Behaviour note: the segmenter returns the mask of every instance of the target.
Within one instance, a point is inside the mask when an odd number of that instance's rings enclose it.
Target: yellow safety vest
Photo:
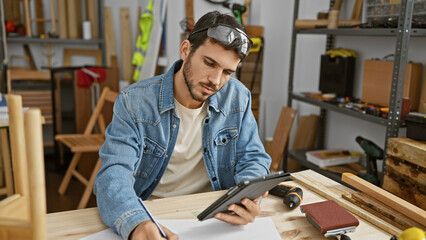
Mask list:
[[[136,43],[136,47],[135,51],[133,55],[132,64],[136,66],[135,70],[133,74],[133,81],[137,82],[139,80],[139,76],[141,72],[146,54],[149,45],[149,41],[150,37],[152,24],[153,20],[153,0],[150,0],[147,7],[143,12],[139,20],[140,35],[138,37]]]

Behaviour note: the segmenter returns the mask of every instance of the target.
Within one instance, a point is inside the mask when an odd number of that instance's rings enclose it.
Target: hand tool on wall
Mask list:
[[[282,183],[280,183],[269,191],[272,195],[278,196],[283,198],[283,200],[284,204],[288,206],[291,210],[297,207],[301,204],[303,197],[303,192],[301,188],[287,185]]]
[[[358,136],[357,138],[356,136],[356,141],[361,147],[364,151],[366,155],[367,166],[367,170],[366,174],[361,175],[360,177],[377,186],[379,185],[379,180],[377,174],[377,159],[383,159],[384,155],[384,151],[378,146],[375,143],[360,136]]]

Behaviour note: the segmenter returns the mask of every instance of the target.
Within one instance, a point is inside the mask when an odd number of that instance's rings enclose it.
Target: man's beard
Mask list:
[[[189,92],[192,98],[196,101],[200,102],[204,102],[207,98],[211,96],[203,92],[201,92],[202,96],[196,96],[195,89],[198,86],[193,84],[193,80],[191,79],[192,75],[191,64],[192,66],[192,52],[188,57],[187,61],[184,65],[183,70],[183,76]],[[216,91],[216,93],[219,89],[219,87],[210,82],[206,83],[200,83],[198,84],[207,87]]]

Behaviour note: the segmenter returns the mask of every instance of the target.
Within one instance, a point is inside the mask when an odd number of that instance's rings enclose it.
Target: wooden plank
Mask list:
[[[398,211],[402,213],[408,217],[420,223],[421,224],[426,226],[426,211],[398,197],[370,183],[362,179],[361,178],[350,173],[344,173],[341,180],[347,183],[374,198],[380,201]]]
[[[292,173],[292,179],[301,184],[310,190],[315,192],[327,199],[336,201],[340,205],[349,211],[362,218],[366,220],[372,224],[380,228],[393,235],[399,236],[403,230],[399,228],[366,211],[360,207],[356,205],[341,197],[344,194],[352,194],[357,192],[344,186],[322,175],[311,170],[306,170],[304,171]]]
[[[194,21],[194,13],[193,4],[193,0],[185,0],[185,10],[186,18],[190,21]]]
[[[426,169],[426,143],[424,142],[416,141],[409,138],[389,138],[386,151],[388,155],[404,160],[419,166]]]
[[[420,98],[419,107],[419,112],[424,113],[426,113],[426,74],[424,74],[424,77],[422,87]],[[426,73],[426,66],[424,69],[424,73]]]
[[[242,14],[241,19],[242,17],[242,24],[245,25],[247,24],[247,17],[249,13],[251,6],[251,0],[245,0],[244,3],[245,8],[246,6],[246,11]]]
[[[25,20],[26,36],[31,37],[32,35],[31,21],[30,12],[29,0],[23,0],[24,2],[24,16]]]
[[[291,149],[294,150],[306,149],[310,149],[314,148],[317,136],[317,132],[319,121],[319,116],[315,115],[311,115],[307,116],[302,116],[300,117],[293,145]],[[293,171],[303,169],[303,166],[298,163],[289,157],[287,165],[287,171]]]
[[[379,201],[361,192],[357,192],[350,195],[342,195],[343,198],[359,206],[365,210],[375,215],[380,217],[384,220],[396,226],[401,229],[406,229],[411,227],[415,227],[424,228],[422,225],[405,216],[397,211],[385,205]]]
[[[425,210],[426,210],[426,195],[424,194],[426,191],[426,170],[423,168],[412,164],[407,161],[403,161],[400,159],[393,158],[392,156],[389,156],[386,162],[386,174],[384,177],[382,188],[411,203]]]
[[[96,10],[96,0],[86,0],[86,15],[87,15],[86,19],[88,19],[91,23],[91,30],[93,40],[98,38],[98,20]],[[107,25],[108,27],[109,29],[110,25]]]
[[[131,61],[131,32],[129,14],[129,8],[120,8],[120,14],[121,36],[121,44],[122,62],[122,66],[121,70],[122,76],[121,76],[123,80],[131,82],[132,77],[131,76],[131,66],[132,68]]]
[[[58,34],[57,33],[56,20],[57,22],[56,17],[54,4],[54,0],[50,0],[50,6],[51,22],[52,26],[51,33],[54,35]]]
[[[68,36],[67,9],[67,1],[69,0],[57,0],[58,14],[59,32],[59,38],[67,38]]]
[[[97,50],[79,49],[64,49],[64,58],[63,65],[66,67],[71,66],[71,57],[74,56],[82,55],[83,56],[93,56],[95,59],[95,63],[97,66],[101,66],[102,64],[102,54],[101,50]]]
[[[270,167],[270,171],[273,172],[278,171],[283,158],[285,148],[287,144],[288,138],[296,112],[297,111],[289,107],[283,107],[277,124],[270,150],[269,154],[272,158],[272,162]]]
[[[44,13],[43,0],[35,0],[35,8],[36,18],[40,19],[44,19]],[[44,22],[37,22],[36,27],[37,25],[37,33],[40,37],[40,34],[44,34],[45,32]]]
[[[79,20],[78,19],[78,15],[77,13],[81,10],[79,9],[78,8],[78,2],[80,2],[81,1],[67,0],[67,22],[68,38],[70,38],[74,39],[79,38],[79,34],[78,29],[79,29],[78,24]]]
[[[16,24],[20,24],[21,22],[21,17],[20,4],[21,0],[5,0],[4,2],[5,10],[6,8],[5,15],[5,20],[11,20],[15,22]]]
[[[326,19],[313,20],[307,19],[299,19],[295,21],[295,28],[298,29],[307,29],[314,28],[317,26],[319,26],[324,27],[328,25],[328,20]],[[356,25],[361,23],[361,21],[359,20],[339,20],[338,22],[338,26],[341,27]]]
[[[116,48],[114,31],[113,18],[111,10],[111,7],[105,7],[105,25],[108,26],[105,30],[106,53],[107,66],[109,67],[113,65],[111,65],[111,60],[112,56],[117,56],[117,52]]]
[[[356,20],[361,20],[360,15],[361,17],[362,10],[363,0],[356,0],[354,4],[353,10],[352,14],[351,19]]]
[[[23,46],[26,57],[27,56],[30,68],[30,69],[35,70],[37,69],[35,64],[34,59],[31,52],[28,44],[24,44]]]

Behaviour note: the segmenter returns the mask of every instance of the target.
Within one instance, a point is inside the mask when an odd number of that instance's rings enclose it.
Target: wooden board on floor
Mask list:
[[[319,116],[315,115],[311,115],[307,116],[303,116],[299,117],[299,121],[293,145],[291,148],[292,150],[309,149],[314,148],[317,136],[317,132],[319,121]],[[287,171],[293,171],[303,169],[303,166],[298,163],[289,157],[287,165]]]
[[[355,175],[348,173],[344,173],[342,176],[342,181],[343,181],[363,192],[372,197],[382,202],[405,215],[406,216],[426,226],[426,211],[390,193],[385,190],[370,183],[366,181]]]
[[[271,172],[275,172],[278,171],[283,158],[285,148],[287,144],[288,138],[296,112],[297,111],[289,107],[283,107],[281,111],[279,119],[274,133],[273,140],[271,144],[270,152],[269,153],[272,159],[272,162],[270,168]]]
[[[85,18],[91,22],[91,29],[92,39],[97,39],[98,37],[98,20],[97,15],[96,0],[86,0],[86,15],[88,16]],[[105,28],[109,28],[109,25],[105,25],[108,27]]]
[[[351,194],[356,193],[356,191],[346,187],[312,170],[304,170],[306,171],[292,173],[292,179],[308,188],[309,189],[330,200],[334,200],[340,205],[349,211],[391,234],[399,236],[403,230],[399,228],[366,211],[360,207],[352,203],[347,200],[340,198],[344,194]]]
[[[129,14],[129,8],[120,8],[120,14],[121,36],[121,46],[122,60],[121,71],[122,75],[122,79],[130,82],[132,78],[131,75],[131,57],[132,59],[131,50],[132,49],[131,42],[132,44],[131,37],[131,32]]]

